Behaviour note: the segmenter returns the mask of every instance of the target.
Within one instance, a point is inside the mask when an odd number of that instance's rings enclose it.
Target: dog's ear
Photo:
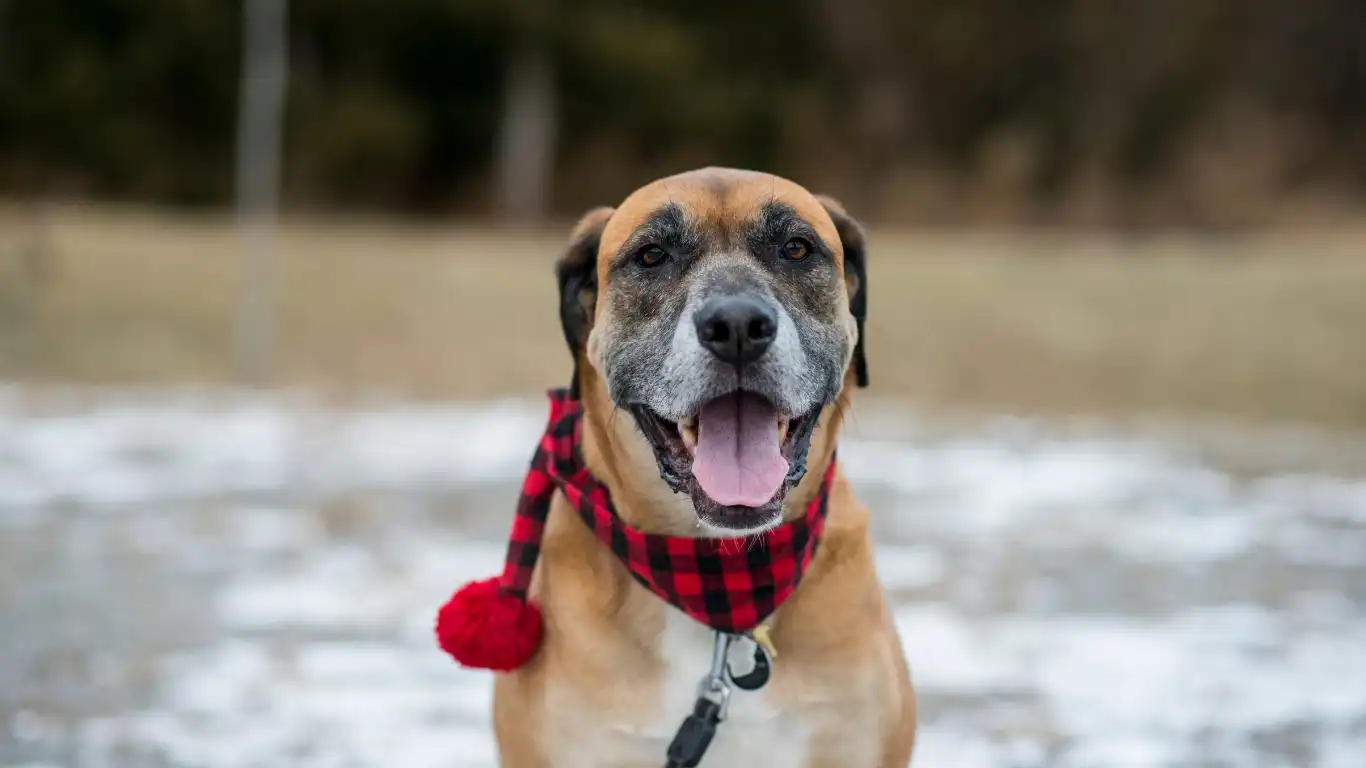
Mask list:
[[[858,336],[852,361],[857,387],[868,387],[869,379],[865,348],[865,322],[867,310],[868,281],[866,267],[867,250],[865,234],[861,225],[848,215],[841,203],[827,195],[817,195],[818,200],[833,220],[843,248],[845,277],[849,292],[850,311],[855,320]]]
[[[597,294],[597,256],[602,232],[613,212],[612,208],[600,207],[587,212],[573,229],[568,247],[557,263],[555,269],[559,291],[560,316],[564,337],[574,361],[573,376],[570,387],[570,395],[577,399],[579,395],[579,362],[593,323]]]

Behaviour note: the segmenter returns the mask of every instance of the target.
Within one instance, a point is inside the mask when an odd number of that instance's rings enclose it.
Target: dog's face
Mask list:
[[[792,182],[764,174],[708,168],[661,180],[635,191],[616,210],[598,209],[584,217],[559,268],[563,328],[578,364],[592,365],[613,406],[630,413],[653,452],[661,477],[674,492],[688,492],[699,523],[731,534],[754,533],[779,523],[786,494],[805,474],[806,456],[819,414],[841,393],[851,365],[860,385],[867,377],[860,336],[866,298],[863,239],[858,227],[833,200],[819,199]]]

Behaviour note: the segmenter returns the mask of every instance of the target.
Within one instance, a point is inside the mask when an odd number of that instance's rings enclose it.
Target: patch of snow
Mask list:
[[[197,403],[114,402],[74,415],[29,415],[14,399],[0,400],[0,510],[63,503],[119,508],[148,503],[242,494],[346,492],[364,488],[441,489],[495,481],[523,471],[543,425],[544,412],[517,401],[486,406],[452,406],[341,412],[291,402]]]
[[[944,578],[946,567],[943,557],[932,548],[923,546],[911,546],[886,544],[877,550],[876,566],[879,578],[885,589],[896,589],[922,588],[933,585]]]
[[[847,440],[841,447],[842,466],[877,515],[877,569],[890,594],[921,701],[922,723],[916,765],[979,768],[1361,765],[1366,730],[1366,481],[1305,475],[1238,478],[1147,442],[1047,439],[1025,430],[911,442],[882,429],[876,441]],[[0,571],[41,606],[54,593],[80,597],[52,608],[53,636],[75,626],[67,613],[95,603],[137,616],[137,592],[100,591],[103,571],[141,557],[135,579],[201,576],[211,640],[151,658],[152,693],[125,698],[122,708],[65,724],[21,706],[8,722],[9,739],[27,749],[75,740],[86,765],[118,764],[121,750],[138,749],[185,768],[496,765],[489,721],[490,676],[459,669],[434,647],[433,613],[457,586],[501,570],[502,542],[476,539],[459,519],[418,503],[359,502],[364,525],[341,534],[326,509],[330,499],[378,491],[408,499],[498,491],[510,504],[546,415],[534,402],[335,410],[298,400],[110,399],[63,411],[34,412],[19,397],[0,397],[0,526],[79,564],[38,572]],[[41,647],[43,623],[30,627],[27,645]]]

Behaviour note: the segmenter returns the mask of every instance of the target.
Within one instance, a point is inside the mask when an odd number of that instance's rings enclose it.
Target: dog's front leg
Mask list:
[[[903,699],[901,711],[885,721],[885,729],[880,733],[866,731],[859,725],[877,721],[879,717],[871,712],[862,716],[848,715],[835,722],[828,721],[816,730],[809,742],[808,755],[801,768],[906,768],[910,764],[915,742],[916,733],[914,696]]]
[[[539,742],[537,725],[539,718],[527,695],[527,683],[521,679],[523,673],[514,673],[509,675],[499,675],[494,684],[493,707],[493,728],[498,751],[500,768],[551,768],[551,763],[542,756]]]

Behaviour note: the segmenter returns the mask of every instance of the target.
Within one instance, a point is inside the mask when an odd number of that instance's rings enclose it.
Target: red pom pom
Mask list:
[[[543,620],[540,610],[533,604],[500,591],[498,577],[469,583],[457,592],[438,613],[435,630],[440,647],[463,666],[507,672],[519,668],[533,656],[541,644],[543,633]]]

